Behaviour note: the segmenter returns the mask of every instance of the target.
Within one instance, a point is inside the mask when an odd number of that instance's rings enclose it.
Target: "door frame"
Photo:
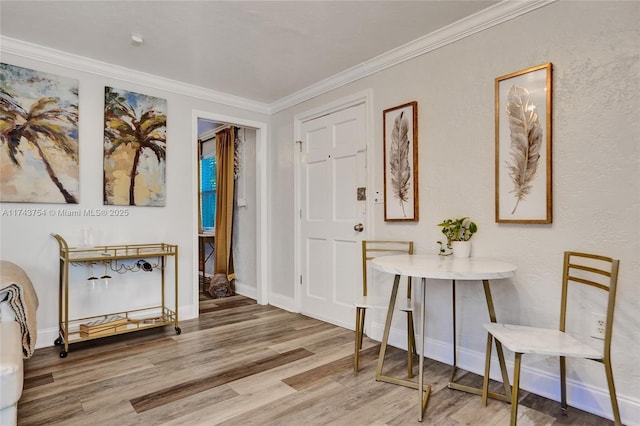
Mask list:
[[[199,190],[198,167],[197,161],[198,151],[198,119],[203,119],[231,124],[243,127],[256,129],[256,248],[256,300],[258,304],[265,305],[269,303],[269,291],[268,280],[270,265],[268,246],[268,203],[267,190],[268,186],[267,159],[267,148],[268,126],[266,122],[250,120],[240,117],[229,116],[221,114],[198,110],[192,110],[192,141],[191,146],[192,168],[193,172],[192,177],[194,191],[193,206],[192,247],[193,257],[192,268],[193,298],[192,302],[196,313],[198,313],[199,297],[199,277],[198,271],[199,267],[198,249],[198,224],[197,215],[199,215],[197,194]]]
[[[371,88],[366,90],[350,95],[301,113],[294,115],[294,139],[292,148],[294,152],[294,217],[296,217],[294,235],[294,304],[295,312],[301,312],[301,285],[300,278],[302,274],[302,260],[300,255],[301,221],[300,213],[302,206],[302,202],[300,198],[301,172],[300,162],[302,154],[297,142],[302,139],[302,123],[345,109],[361,104],[365,104],[365,150],[367,174],[366,178],[367,192],[367,217],[365,225],[365,235],[371,235],[370,227],[373,222],[371,218],[370,199],[372,195],[373,181],[374,174],[372,172],[370,146],[372,146],[373,130],[373,92]]]

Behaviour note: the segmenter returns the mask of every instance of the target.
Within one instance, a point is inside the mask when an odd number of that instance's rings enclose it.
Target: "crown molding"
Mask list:
[[[553,3],[559,0],[528,0],[524,1],[504,0],[495,5],[460,20],[429,34],[398,47],[301,90],[276,101],[269,106],[269,113],[273,114],[342,86],[381,71],[442,47],[520,16]]]
[[[87,58],[0,35],[0,52],[111,78],[168,91],[182,95],[265,114],[273,114],[355,81],[399,64],[510,20],[553,3],[559,0],[503,0],[495,5],[424,36],[325,79],[269,104],[220,92]]]
[[[195,98],[265,114],[269,114],[270,108],[268,104],[263,103],[174,80],[161,77],[76,55],[0,35],[0,52],[14,55],[20,57],[39,61],[71,69],[128,82],[134,84],[138,84]]]

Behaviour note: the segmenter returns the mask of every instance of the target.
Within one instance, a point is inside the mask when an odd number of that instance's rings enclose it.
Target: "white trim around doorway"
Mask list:
[[[267,161],[267,144],[268,126],[266,122],[254,121],[243,118],[224,115],[205,111],[193,110],[192,115],[192,136],[191,151],[193,176],[192,177],[193,187],[196,192],[198,187],[197,145],[198,135],[198,119],[203,119],[235,125],[242,127],[252,128],[256,130],[256,238],[256,302],[263,305],[269,304],[268,278],[269,274],[269,254],[267,249],[268,233]],[[192,303],[197,313],[199,302],[198,256],[194,255],[192,269],[193,295]],[[193,215],[193,236],[192,247],[193,253],[198,253],[198,223],[197,219],[198,205],[197,196],[195,196],[192,207]]]

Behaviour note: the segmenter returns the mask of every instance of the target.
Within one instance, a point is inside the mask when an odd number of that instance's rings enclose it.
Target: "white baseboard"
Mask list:
[[[613,416],[608,389],[596,387],[567,379],[567,402],[569,406],[612,420]],[[524,361],[521,370],[520,388],[555,401],[560,401],[560,381],[559,377],[548,372],[525,366]],[[457,355],[457,365],[461,369],[481,375],[484,374],[485,353],[470,350],[463,348],[458,348]],[[622,395],[618,392],[617,397],[622,422],[626,425],[633,426],[640,426],[640,400]],[[431,339],[426,337],[424,352],[427,358],[450,364],[453,364],[453,349],[451,343]],[[391,328],[389,335],[389,345],[406,350],[407,346],[406,330]],[[384,324],[373,322],[367,332],[367,336],[381,342],[384,329]],[[497,356],[494,349],[492,358],[490,378],[502,382]],[[507,368],[511,381],[513,369],[513,364],[512,360],[507,360]]]
[[[38,329],[36,343],[35,349],[54,346],[54,342],[59,336],[59,329],[55,326],[50,328],[42,329]],[[199,317],[198,316],[198,307],[191,304],[189,305],[179,306],[179,322]]]
[[[294,298],[285,296],[271,292],[269,293],[268,304],[292,312],[297,312],[295,306],[295,302]]]
[[[54,342],[59,336],[59,332],[57,327],[50,327],[52,328],[38,329],[37,333],[36,349],[47,347],[54,346]],[[198,305],[188,304],[190,305],[184,305],[179,307],[179,321],[187,320],[197,318],[199,315]],[[255,287],[252,287],[242,283],[236,282],[236,293],[255,299],[257,295],[257,291]]]
[[[257,300],[257,290],[256,286],[251,286],[237,280],[235,282],[235,290],[237,294],[256,300]]]
[[[59,336],[57,328],[49,328],[47,329],[39,329],[37,332],[36,346],[34,347],[37,349],[47,347],[54,346],[54,342]]]
[[[199,316],[199,306],[191,304],[190,305],[180,306],[178,311],[179,315],[179,321],[181,321],[196,318]]]

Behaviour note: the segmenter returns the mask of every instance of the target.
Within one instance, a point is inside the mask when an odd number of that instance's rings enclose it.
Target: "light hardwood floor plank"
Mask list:
[[[258,304],[242,295],[216,300],[201,295],[200,318],[181,322],[182,333],[177,336],[172,326],[73,344],[67,358],[59,358],[60,347],[38,348],[32,358],[25,361],[25,386],[18,408],[19,426],[44,425],[84,426],[157,425],[275,425],[279,426],[318,425],[397,425],[418,424],[417,392],[413,389],[374,381],[379,343],[365,337],[360,359],[360,373],[353,373],[354,332],[309,317]],[[425,381],[433,387],[423,425],[507,425],[509,417],[510,404],[493,400],[486,407],[482,406],[480,397],[447,388],[451,366],[425,358]],[[565,416],[556,402],[523,391],[518,416],[521,425],[610,425],[611,421],[571,408]],[[385,374],[406,378],[406,352],[389,346],[385,363]],[[480,387],[482,377],[461,370],[456,381]],[[502,385],[492,381],[491,386],[499,391]],[[417,374],[418,356],[413,364]]]
[[[131,399],[131,403],[136,412],[140,413],[148,410],[201,392],[269,369],[292,362],[301,358],[311,356],[310,352],[303,349],[298,349],[283,354],[279,354],[237,367],[227,370],[216,372],[214,375],[204,376],[198,379],[185,382]]]

